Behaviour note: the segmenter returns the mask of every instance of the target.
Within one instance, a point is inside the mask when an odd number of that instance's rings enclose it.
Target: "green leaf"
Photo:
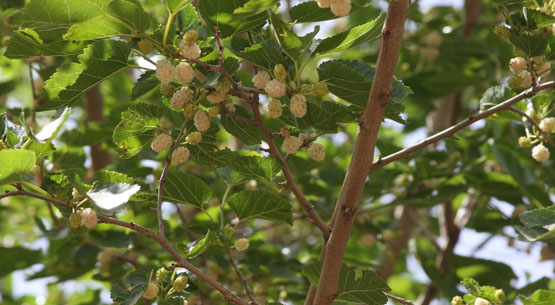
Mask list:
[[[0,185],[8,184],[12,182],[23,181],[26,173],[33,169],[35,165],[36,159],[35,153],[28,150],[23,150],[5,149],[0,151]]]
[[[163,200],[172,202],[185,204],[188,203],[202,208],[203,203],[210,199],[212,195],[210,188],[199,178],[191,174],[180,171],[178,170],[170,169],[166,177],[166,183],[162,195]]]
[[[366,42],[371,41],[380,37],[383,24],[385,20],[385,14],[382,14],[373,20],[364,24],[354,27],[347,31],[335,35],[325,39],[319,43],[317,47],[312,54],[312,56],[328,56],[332,54],[342,52],[352,48],[354,48]]]
[[[305,1],[293,7],[289,10],[289,14],[291,18],[292,22],[296,23],[313,22],[325,21],[334,19],[339,18],[333,14],[329,8],[321,8],[317,5],[316,1]],[[361,7],[354,4],[351,10],[351,13],[358,11]]]
[[[0,247],[0,257],[2,258],[0,261],[0,278],[4,277],[14,271],[24,269],[32,265],[40,262],[42,258],[42,252],[39,250],[32,250],[21,247],[14,247],[10,248],[4,247]]]
[[[530,241],[541,240],[549,239],[555,237],[555,228],[553,228],[553,224],[555,224],[555,206],[549,206],[549,207],[537,209],[523,213],[519,217],[521,221],[525,226],[515,226],[516,229]]]
[[[235,212],[240,220],[242,221],[254,218],[264,219],[288,223],[292,223],[293,218],[291,205],[287,199],[265,190],[259,189],[260,190],[247,191],[243,191],[235,194],[229,198],[228,203]]]
[[[137,303],[141,297],[143,293],[143,289],[148,283],[148,279],[144,270],[137,270],[128,275],[122,284],[118,283],[112,284],[111,295],[112,300],[118,304],[125,305],[132,305]]]
[[[315,104],[311,103],[307,103],[307,114],[302,118],[298,118],[293,115],[290,111],[284,112],[280,118],[284,123],[303,129],[309,128],[311,126],[320,131],[327,133],[337,133],[337,123],[333,114],[327,111],[321,107]]]
[[[268,181],[276,174],[282,169],[278,161],[273,158],[268,158],[257,154],[257,156],[244,156],[238,155],[234,157],[233,161],[230,166],[234,170],[240,174],[244,176]]]
[[[383,293],[391,290],[383,279],[376,272],[368,270],[364,270],[357,272],[357,268],[343,263],[340,270],[338,288],[338,297],[334,300],[339,301],[361,303],[372,305],[382,305],[387,303],[387,298]],[[302,268],[302,273],[314,286],[318,286],[322,266],[322,262],[317,262],[307,265]]]
[[[71,56],[80,54],[88,43],[77,41],[66,41],[60,40],[48,43],[44,43],[35,30],[28,28],[14,32],[9,43],[8,47],[4,53],[5,56],[12,59],[17,59],[28,58],[41,55],[46,56]]]
[[[248,17],[262,13],[263,13],[267,10],[272,8],[278,4],[279,4],[279,0],[249,0],[240,7],[236,8],[233,13],[235,18],[240,17],[244,17],[242,18]]]
[[[208,27],[212,29],[217,26],[220,30],[223,38],[233,35],[238,35],[253,29],[262,27],[266,22],[267,16],[266,12],[262,12],[253,16],[247,15],[234,16],[234,11],[242,7],[249,1],[245,0],[236,0],[232,1],[226,0],[202,0],[204,1],[199,1],[198,8],[200,14]]]
[[[264,141],[264,136],[259,128],[256,128],[256,126],[235,120],[231,117],[227,115],[222,115],[220,121],[225,130],[231,134],[238,138],[247,145],[253,145],[260,144],[263,139]],[[236,109],[235,114],[240,117],[247,119],[252,119],[248,112],[244,108],[240,106],[235,106]]]
[[[248,41],[238,37],[233,37],[230,48],[236,55],[270,71],[272,71],[275,65],[280,64],[287,66],[288,65],[281,51],[275,42],[271,40],[266,40],[251,46],[249,45]]]
[[[173,14],[175,14],[184,8],[192,2],[192,0],[164,0],[164,3],[169,11]]]
[[[40,132],[35,135],[36,139],[49,143],[56,137],[64,123],[66,122],[70,115],[72,111],[72,109],[68,107],[64,109],[59,109],[63,111],[58,111],[54,117],[55,120],[49,123],[42,128]]]
[[[104,213],[109,214],[114,213],[122,209],[129,200],[131,196],[138,192],[140,189],[139,185],[134,184],[107,182],[95,182],[92,189],[87,194],[97,208],[101,210]]]
[[[523,305],[548,305],[555,304],[555,291],[551,290],[545,290],[541,289],[536,291],[528,298],[527,298],[520,296]]]
[[[134,179],[130,177],[125,174],[117,172],[106,170],[103,170],[95,172],[94,177],[94,181],[101,182],[122,183],[131,184],[135,183],[135,179]]]
[[[128,57],[130,53],[130,49],[128,44],[122,41],[106,40],[102,40],[89,45],[79,57],[79,63],[66,63],[59,67],[49,80],[45,82],[44,90],[45,94],[39,100],[38,110],[47,110],[54,109],[74,103],[80,96],[90,89],[114,74],[128,68]]]
[[[87,40],[121,35],[126,34],[136,34],[138,32],[143,32],[149,28],[152,24],[151,18],[143,9],[138,2],[125,0],[112,0],[107,7],[101,9],[102,14],[71,26],[63,38],[67,40]]]
[[[362,111],[366,108],[368,98],[376,68],[374,68],[360,61],[353,61],[336,60],[324,62],[319,66],[318,71],[320,81],[326,81],[330,92],[339,97],[351,103]],[[390,101],[386,107],[386,118],[392,119],[398,121],[400,113],[403,109],[400,104],[412,91],[409,87],[405,86],[402,81],[393,79],[393,82],[390,97]]]
[[[466,278],[461,281],[461,283],[468,291],[472,296],[484,298],[496,303],[502,303],[502,301],[497,298],[496,294],[497,288],[490,286],[480,286],[479,282],[471,278]],[[469,297],[464,297],[467,298]]]
[[[493,107],[512,97],[513,96],[513,92],[510,88],[502,86],[495,86],[488,89],[484,94],[480,100],[480,110],[483,111]]]
[[[523,34],[517,33],[511,30],[509,41],[524,53],[526,57],[530,57],[543,55],[546,49],[548,44],[548,40],[540,34],[533,35]]]
[[[147,145],[151,142],[155,135],[155,131],[158,127],[160,118],[162,117],[165,109],[158,105],[141,103],[131,105],[127,111],[122,112],[121,117],[121,121],[116,127],[113,134],[113,140],[117,147],[121,157],[124,158],[130,158],[138,153]]]
[[[136,100],[147,93],[156,88],[160,86],[160,81],[157,79],[155,71],[147,71],[140,76],[137,81],[133,87],[130,97],[131,101],[135,101]]]
[[[178,251],[184,258],[191,259],[196,257],[200,255],[205,252],[211,246],[216,244],[219,240],[217,235],[215,232],[208,230],[207,234],[202,239],[189,243],[186,245],[181,244],[176,247]]]

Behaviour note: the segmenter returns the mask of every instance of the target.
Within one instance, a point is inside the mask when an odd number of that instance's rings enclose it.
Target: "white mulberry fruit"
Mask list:
[[[296,153],[298,151],[299,147],[298,142],[298,138],[294,136],[289,136],[284,139],[282,147],[285,152],[292,155]]]
[[[156,76],[160,81],[163,84],[168,84],[173,81],[174,73],[174,68],[171,63],[167,60],[161,60],[157,62],[156,67]]]
[[[171,147],[173,143],[173,141],[172,137],[167,134],[163,133],[161,134],[160,134],[155,138],[151,144],[151,148],[156,152],[161,152]]]
[[[173,95],[170,101],[171,105],[176,109],[182,109],[189,100],[189,95],[187,91],[188,90],[183,90],[176,91]]]
[[[174,281],[173,286],[173,290],[177,292],[182,292],[186,287],[188,282],[188,278],[185,276],[180,276]]]
[[[264,71],[259,71],[252,79],[252,81],[255,87],[259,89],[264,89],[266,85],[270,80],[270,76],[268,72]]]
[[[520,86],[522,88],[526,88],[531,86],[532,84],[532,77],[529,71],[523,70],[519,75],[519,76],[521,79],[522,80]]]
[[[182,62],[177,65],[175,69],[176,73],[176,77],[179,82],[183,84],[191,83],[193,79],[195,76],[195,72],[191,65],[185,62]]]
[[[221,102],[224,101],[225,97],[225,94],[222,94],[218,92],[214,92],[206,96],[207,101],[211,103],[212,104],[216,104]]]
[[[332,0],[330,7],[331,12],[336,16],[340,17],[347,16],[350,12],[352,7],[350,1],[348,0]]]
[[[292,113],[297,117],[301,118],[306,115],[307,111],[307,106],[306,99],[303,95],[296,94],[291,98],[290,103],[290,108]]]
[[[98,221],[96,212],[90,208],[87,208],[81,212],[81,224],[85,226],[90,229],[94,227],[97,223]]]
[[[541,162],[545,162],[549,159],[550,155],[550,153],[548,149],[542,144],[539,144],[532,149],[532,156],[536,161]]]
[[[555,131],[555,117],[548,117],[541,120],[540,125],[539,125],[543,132],[549,133],[553,133],[551,132]]]
[[[279,118],[282,114],[282,105],[280,101],[276,100],[271,100],[268,104],[268,115],[272,118]]]
[[[320,8],[329,8],[331,4],[331,0],[316,0],[317,4]]]
[[[311,143],[308,148],[308,153],[309,157],[315,161],[319,162],[323,160],[325,157],[325,151],[324,147],[320,144],[316,143]]]
[[[158,285],[154,282],[149,282],[146,290],[143,295],[144,298],[147,299],[151,299],[155,298],[158,294],[159,293],[159,289]]]
[[[191,60],[195,60],[199,58],[201,54],[201,50],[199,46],[195,44],[188,46],[184,44],[183,44],[179,47],[182,47],[181,52],[184,58],[187,59]]]
[[[265,92],[270,96],[274,98],[279,98],[285,95],[286,93],[286,84],[278,80],[272,80],[268,82],[264,88]]]
[[[204,111],[200,110],[195,113],[194,120],[194,124],[198,131],[203,132],[209,129],[210,127],[210,120],[208,114]]]
[[[178,147],[173,151],[171,156],[171,160],[176,163],[183,163],[187,161],[189,159],[190,153],[187,147]]]
[[[537,74],[541,77],[546,77],[550,74],[551,70],[551,65],[549,62],[545,62],[544,64],[540,66],[541,67],[537,69]]]
[[[490,305],[490,302],[487,300],[479,297],[477,298],[476,299],[474,304],[477,305]]]
[[[249,242],[247,239],[243,238],[236,240],[234,244],[235,248],[239,251],[245,251],[247,250],[249,246]]]
[[[527,63],[525,58],[521,57],[515,57],[510,60],[509,65],[510,71],[515,74],[519,74],[524,70],[527,68]]]

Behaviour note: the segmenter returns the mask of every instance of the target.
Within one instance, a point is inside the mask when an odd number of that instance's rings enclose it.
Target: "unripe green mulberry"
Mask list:
[[[184,108],[184,116],[188,118],[193,117],[197,111],[198,110],[198,106],[192,103],[187,103]]]
[[[310,94],[314,96],[323,96],[328,93],[328,88],[327,84],[323,82],[321,82],[313,84],[311,89]]]
[[[463,305],[463,301],[462,297],[458,296],[457,296],[453,297],[453,298],[451,302],[452,305]]]
[[[500,38],[504,39],[508,39],[510,36],[510,30],[506,27],[502,25],[497,25],[496,27],[495,25],[494,31]]]
[[[228,79],[226,78],[221,78],[218,83],[214,86],[214,88],[218,93],[222,94],[226,94],[229,90],[231,85]]]
[[[278,81],[284,82],[287,76],[287,72],[285,68],[282,64],[276,64],[274,68],[274,73],[275,79],[280,80]]]
[[[272,118],[279,118],[282,114],[282,105],[280,101],[276,100],[271,100],[268,104],[268,115]]]
[[[164,282],[168,274],[168,270],[164,267],[160,267],[156,272],[156,278],[158,282]]]
[[[213,118],[220,114],[220,110],[219,106],[214,106],[216,107],[211,107],[208,111],[208,113],[209,117]]]
[[[69,217],[69,224],[71,228],[77,228],[81,226],[81,214],[77,213],[71,213]]]
[[[190,30],[184,35],[183,40],[184,44],[188,46],[190,46],[196,43],[196,42],[200,36],[198,32],[195,30]]]
[[[503,290],[501,289],[497,289],[495,292],[495,296],[502,304],[505,300],[505,294]]]
[[[162,95],[168,97],[172,97],[176,90],[176,89],[173,85],[169,84],[161,84],[160,87],[160,91]]]
[[[197,131],[193,132],[191,132],[186,138],[187,143],[192,145],[196,145],[202,141],[202,133]]]
[[[181,292],[185,289],[187,285],[188,279],[186,276],[180,276],[174,281],[173,285],[173,289],[177,292]]]
[[[528,138],[523,136],[518,139],[518,142],[519,146],[523,148],[527,148],[531,146],[531,139]]]

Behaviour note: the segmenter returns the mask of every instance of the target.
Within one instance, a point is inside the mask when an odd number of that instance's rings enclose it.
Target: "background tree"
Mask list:
[[[555,304],[554,281],[548,277],[516,286],[514,267],[495,261],[460,255],[454,251],[465,227],[514,244],[515,238],[542,246],[542,259],[552,259],[555,173],[550,155],[555,128],[551,68],[555,43],[555,1],[466,0],[464,8],[436,7],[422,13],[418,1],[319,0],[281,3],[276,0],[163,0],[18,0],[1,2],[2,28],[0,146],[0,171],[2,235],[0,271],[2,304],[102,304],[109,301],[100,294],[107,289],[116,304],[387,304],[429,304],[435,299],[455,305],[520,304]],[[28,280],[55,276],[45,302],[13,295],[10,273],[37,264],[41,267],[28,275]],[[430,281],[416,281],[407,259],[415,256]],[[56,284],[70,281],[86,283],[86,291],[65,291]],[[430,136],[417,143],[410,138],[424,131]],[[501,207],[512,207],[512,216]]]

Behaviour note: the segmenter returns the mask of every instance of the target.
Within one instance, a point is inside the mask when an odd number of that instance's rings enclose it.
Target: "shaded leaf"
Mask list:
[[[220,121],[225,130],[238,138],[242,141],[247,145],[253,145],[260,144],[264,137],[260,129],[253,125],[238,121],[227,115],[222,115]],[[252,119],[248,112],[244,108],[240,106],[235,106],[236,109],[235,114],[240,117],[247,119]]]
[[[260,190],[247,191],[243,191],[235,194],[228,199],[228,203],[235,212],[240,220],[242,221],[254,218],[258,218],[282,222],[291,223],[293,218],[291,205],[287,199],[265,190],[259,189]]]
[[[212,195],[210,188],[199,178],[191,174],[172,169],[168,171],[166,178],[166,183],[162,195],[163,200],[172,202],[185,204],[188,203],[202,208],[203,203],[210,199]]]
[[[33,169],[35,165],[36,159],[35,153],[28,150],[23,150],[5,149],[0,151],[0,185],[8,184],[12,182],[23,181],[26,173]]]
[[[209,229],[204,238],[190,243],[186,245],[181,244],[176,247],[179,253],[185,258],[191,259],[196,257],[200,255],[205,252],[211,246],[215,244],[219,240],[217,234]]]
[[[147,145],[151,142],[155,135],[155,130],[158,128],[159,120],[162,116],[164,110],[161,106],[143,103],[133,104],[127,111],[122,112],[121,117],[121,121],[116,127],[113,134],[113,140],[117,147],[121,157],[126,158],[130,158],[138,153]]]
[[[155,71],[146,71],[139,77],[137,81],[133,87],[130,97],[131,100],[134,101],[140,97],[146,94],[160,85],[160,81],[156,78]]]
[[[40,262],[42,258],[42,252],[39,250],[32,250],[21,247],[14,247],[10,248],[4,247],[0,247],[0,257],[2,258],[0,261],[0,278],[4,277],[12,272],[17,270],[24,269],[32,265]]]
[[[231,164],[232,169],[244,176],[258,179],[269,180],[282,169],[278,161],[273,158],[264,157],[260,155],[256,156],[246,156],[236,155]]]

